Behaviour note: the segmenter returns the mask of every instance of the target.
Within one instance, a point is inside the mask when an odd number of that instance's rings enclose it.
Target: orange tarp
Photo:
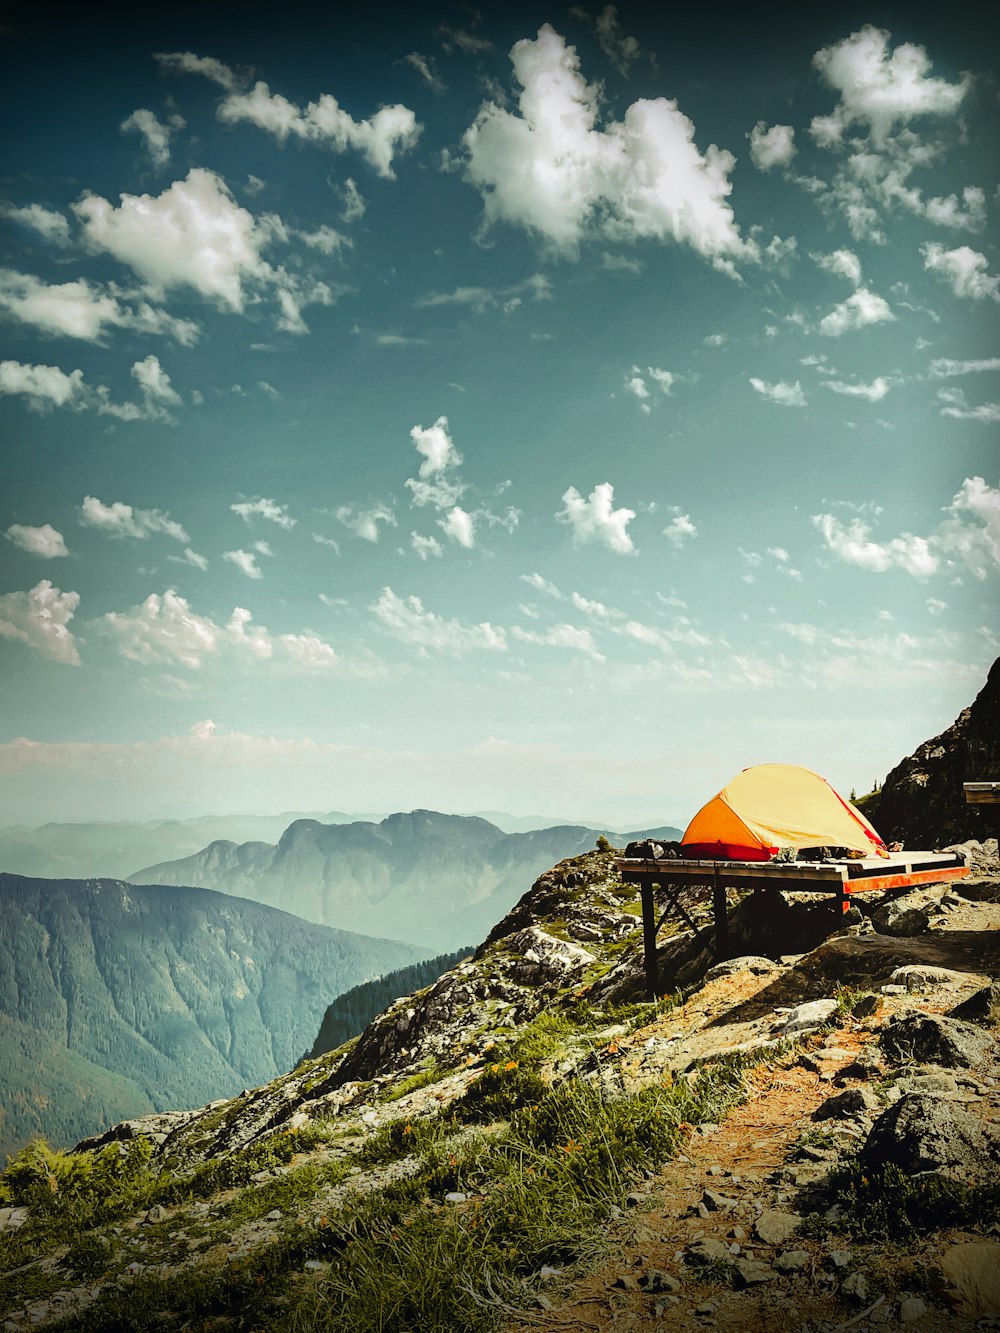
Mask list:
[[[743,770],[694,816],[683,836],[682,849],[690,858],[761,861],[770,859],[781,847],[841,846],[868,855],[889,855],[882,839],[860,811],[840,796],[824,779],[805,767],[783,764],[763,764]]]

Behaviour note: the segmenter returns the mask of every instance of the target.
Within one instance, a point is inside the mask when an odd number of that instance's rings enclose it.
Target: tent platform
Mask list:
[[[750,862],[705,860],[620,858],[615,862],[622,879],[640,886],[643,917],[643,936],[647,991],[653,998],[658,992],[656,937],[668,914],[677,913],[694,929],[694,923],[679,898],[683,888],[702,886],[711,889],[716,956],[723,957],[728,943],[726,892],[727,887],[758,890],[766,888],[831,895],[842,912],[848,911],[850,893],[878,892],[957,879],[970,873],[962,857],[951,853],[908,851],[882,857],[816,862]],[[664,910],[657,922],[655,890],[665,891]]]

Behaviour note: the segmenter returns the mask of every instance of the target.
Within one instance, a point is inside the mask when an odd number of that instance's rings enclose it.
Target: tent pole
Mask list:
[[[645,882],[640,885],[643,923],[643,944],[646,991],[650,999],[656,1000],[659,986],[656,946],[656,927],[654,897],[654,885]]]

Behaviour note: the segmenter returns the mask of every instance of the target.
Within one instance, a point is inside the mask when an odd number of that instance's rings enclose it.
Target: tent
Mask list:
[[[684,856],[697,859],[767,861],[783,847],[802,848],[820,846],[842,847],[869,855],[888,856],[886,845],[861,812],[839,795],[822,777],[801,766],[774,763],[745,768],[693,817],[680,842]]]

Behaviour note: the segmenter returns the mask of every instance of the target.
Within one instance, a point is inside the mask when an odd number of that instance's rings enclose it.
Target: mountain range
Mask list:
[[[394,934],[440,952],[482,937],[511,907],[528,883],[555,861],[591,849],[602,831],[573,825],[509,834],[483,818],[418,810],[388,816],[380,822],[358,821],[347,824],[329,824],[307,819],[291,823],[276,844],[217,840],[190,857],[147,867],[129,877],[132,883],[203,886],[264,902],[318,923],[375,934],[391,921]],[[679,830],[666,827],[641,834],[614,834],[615,842],[653,833],[664,838],[679,837]]]
[[[331,999],[348,988],[427,957],[425,950],[393,940],[367,937],[310,923],[273,908],[202,889],[135,886],[113,880],[53,881],[0,873],[0,1088],[0,1159],[40,1131],[57,1143],[70,1142],[102,1125],[167,1107],[199,1105],[256,1085],[290,1068],[312,1043]]]

